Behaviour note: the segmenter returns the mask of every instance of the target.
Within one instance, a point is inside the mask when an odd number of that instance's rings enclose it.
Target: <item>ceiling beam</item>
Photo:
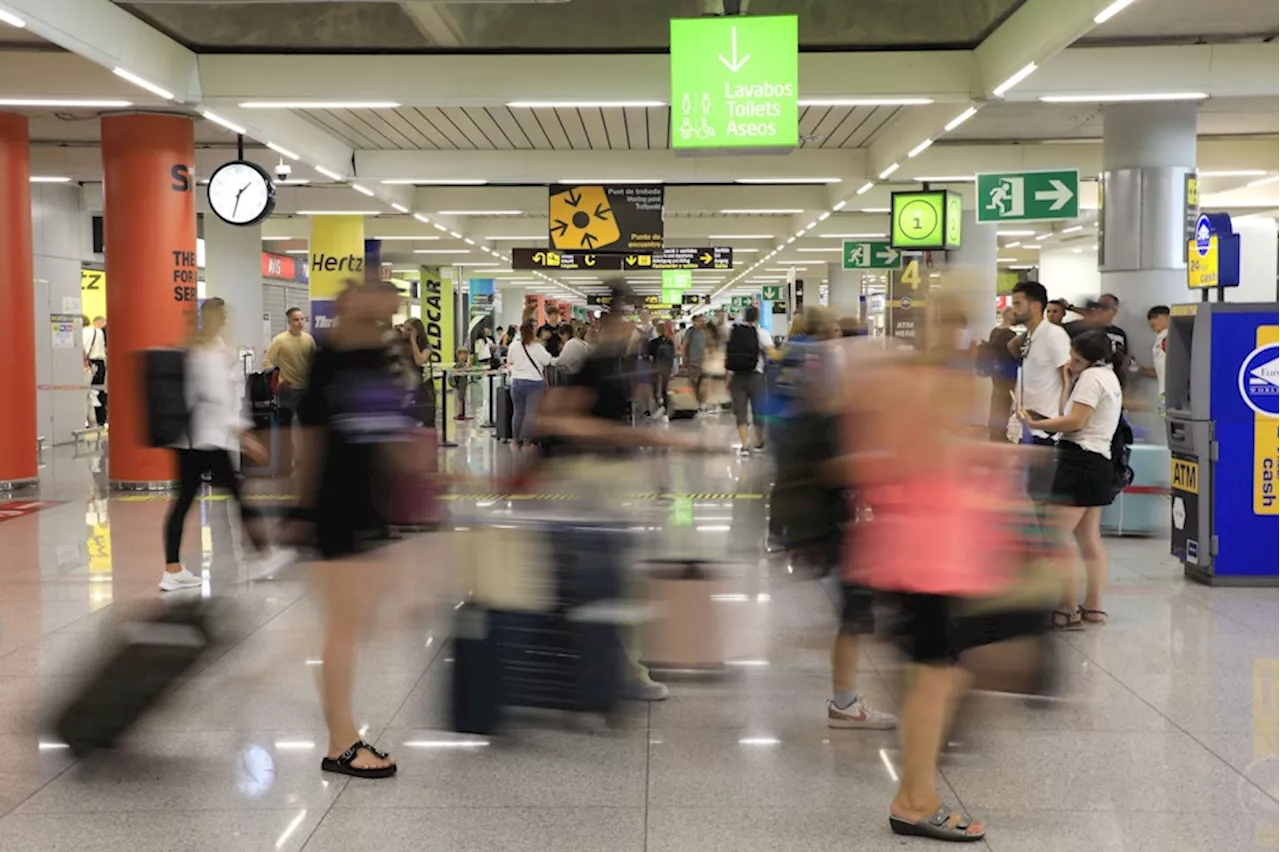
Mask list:
[[[1095,15],[1113,1],[1109,0],[1027,0],[974,50],[974,72],[972,94],[977,99],[999,98],[993,90],[1031,62],[1043,66],[1055,55],[1066,48],[1093,28]]]

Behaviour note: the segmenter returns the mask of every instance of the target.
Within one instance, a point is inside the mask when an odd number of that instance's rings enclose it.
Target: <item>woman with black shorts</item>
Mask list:
[[[1102,329],[1086,331],[1072,340],[1070,370],[1075,379],[1062,417],[1033,420],[1025,410],[1018,415],[1032,428],[1058,434],[1058,462],[1051,490],[1051,523],[1062,537],[1074,536],[1086,572],[1086,590],[1083,604],[1077,604],[1078,571],[1069,571],[1059,608],[1053,612],[1053,626],[1064,629],[1084,622],[1101,623],[1107,618],[1100,605],[1108,569],[1107,553],[1100,534],[1101,510],[1112,502],[1113,463],[1111,457],[1111,444],[1122,414],[1124,352],[1116,352],[1110,339]]]

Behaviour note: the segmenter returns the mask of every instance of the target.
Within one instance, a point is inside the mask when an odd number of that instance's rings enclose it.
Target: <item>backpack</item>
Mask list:
[[[1130,465],[1131,455],[1131,446],[1134,441],[1134,434],[1130,425],[1122,412],[1111,441],[1111,458],[1113,469],[1110,487],[1110,494],[1113,501],[1118,496],[1133,482],[1135,475]]]
[[[725,361],[726,369],[732,372],[751,372],[755,370],[760,356],[760,345],[758,333],[754,327],[746,324],[735,324],[731,330],[726,349]]]
[[[668,338],[659,338],[655,350],[655,361],[660,364],[670,364],[674,362],[675,358],[675,347],[673,342]]]
[[[190,416],[185,390],[186,368],[186,350],[175,348],[148,349],[144,354],[144,378],[146,391],[146,420],[148,444],[152,447],[169,447],[181,441],[188,435]]]

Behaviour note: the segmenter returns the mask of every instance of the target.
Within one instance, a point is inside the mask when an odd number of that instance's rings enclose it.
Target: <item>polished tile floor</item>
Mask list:
[[[226,501],[206,500],[191,514],[185,548],[188,565],[208,577],[208,592],[231,603],[226,649],[138,730],[125,750],[80,764],[44,729],[49,714],[89,662],[114,616],[156,596],[164,500],[109,495],[99,455],[49,450],[39,497],[52,505],[22,507],[0,524],[0,852],[233,850],[492,850],[660,850],[674,852],[932,848],[890,835],[885,818],[899,757],[893,733],[830,731],[823,722],[835,606],[829,590],[764,553],[766,461],[725,455],[649,461],[638,474],[637,492],[701,495],[673,502],[637,499],[631,507],[645,554],[694,548],[730,563],[736,589],[722,601],[731,622],[729,672],[712,678],[673,677],[670,701],[638,707],[614,726],[556,718],[528,719],[492,742],[453,735],[442,722],[443,690],[452,664],[448,639],[460,542],[450,534],[424,535],[401,544],[387,581],[401,584],[362,653],[356,713],[369,739],[395,752],[402,770],[392,782],[349,782],[317,771],[326,738],[313,684],[318,620],[304,568],[269,582],[241,583],[238,534],[228,521]],[[1133,852],[1277,849],[1277,591],[1210,588],[1187,583],[1159,540],[1110,540],[1113,563],[1108,626],[1054,637],[1065,667],[1066,699],[1036,706],[1008,696],[972,695],[941,770],[940,789],[990,826],[986,846],[999,852],[1064,848]],[[871,644],[860,661],[859,686],[873,705],[893,710],[904,690],[902,665],[887,647]],[[465,430],[446,464],[481,474],[502,466],[511,452]],[[490,498],[452,503],[461,513],[525,511],[528,504]],[[682,536],[658,531],[678,522]]]

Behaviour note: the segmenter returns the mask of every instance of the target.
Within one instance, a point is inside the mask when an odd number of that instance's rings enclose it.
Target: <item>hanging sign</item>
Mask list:
[[[551,188],[549,199],[549,237],[552,248],[566,251],[581,250],[603,250],[622,251],[660,249],[663,244],[663,213],[664,187],[660,184],[639,184],[635,185],[589,185]]]

